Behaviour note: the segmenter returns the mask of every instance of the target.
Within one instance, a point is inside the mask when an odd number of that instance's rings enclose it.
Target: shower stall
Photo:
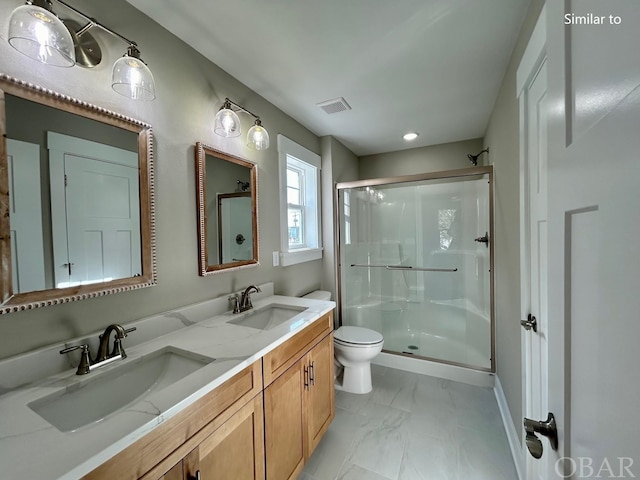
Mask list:
[[[490,372],[495,372],[493,313],[493,250],[492,235],[493,213],[493,167],[488,166],[427,174],[341,183],[336,186],[338,269],[338,299],[340,324],[370,328],[381,333],[384,338],[384,352],[413,357]]]

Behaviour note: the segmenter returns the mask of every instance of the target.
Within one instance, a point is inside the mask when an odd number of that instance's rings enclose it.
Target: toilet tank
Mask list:
[[[314,291],[309,293],[303,296],[303,298],[307,298],[311,299],[328,301],[331,300],[331,292],[327,291],[320,290],[316,290]]]

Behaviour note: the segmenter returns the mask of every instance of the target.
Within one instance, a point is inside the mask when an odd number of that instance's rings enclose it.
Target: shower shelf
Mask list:
[[[433,272],[457,272],[458,268],[447,269],[439,268],[432,268],[418,267],[398,265],[386,265],[364,264],[350,264],[350,267],[356,267],[379,268],[384,268],[388,270],[405,270]]]

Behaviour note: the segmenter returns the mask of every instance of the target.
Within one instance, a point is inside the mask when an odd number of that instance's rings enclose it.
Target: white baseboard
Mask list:
[[[494,391],[506,432],[510,448],[519,479],[522,480],[526,479],[525,464],[525,460],[523,456],[523,450],[520,438],[510,413],[504,392],[498,376],[495,376],[495,382]]]
[[[373,359],[372,363],[378,365],[382,366],[445,379],[469,384],[478,386],[494,388],[494,381],[495,375],[490,373],[478,371],[462,367],[434,362],[428,360],[413,358],[407,356],[397,355],[382,352]]]

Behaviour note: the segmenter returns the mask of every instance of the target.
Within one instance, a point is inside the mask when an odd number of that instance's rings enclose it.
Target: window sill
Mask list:
[[[281,266],[288,266],[311,261],[317,260],[322,258],[322,248],[316,248],[314,249],[302,249],[293,251],[285,252],[281,252]]]

